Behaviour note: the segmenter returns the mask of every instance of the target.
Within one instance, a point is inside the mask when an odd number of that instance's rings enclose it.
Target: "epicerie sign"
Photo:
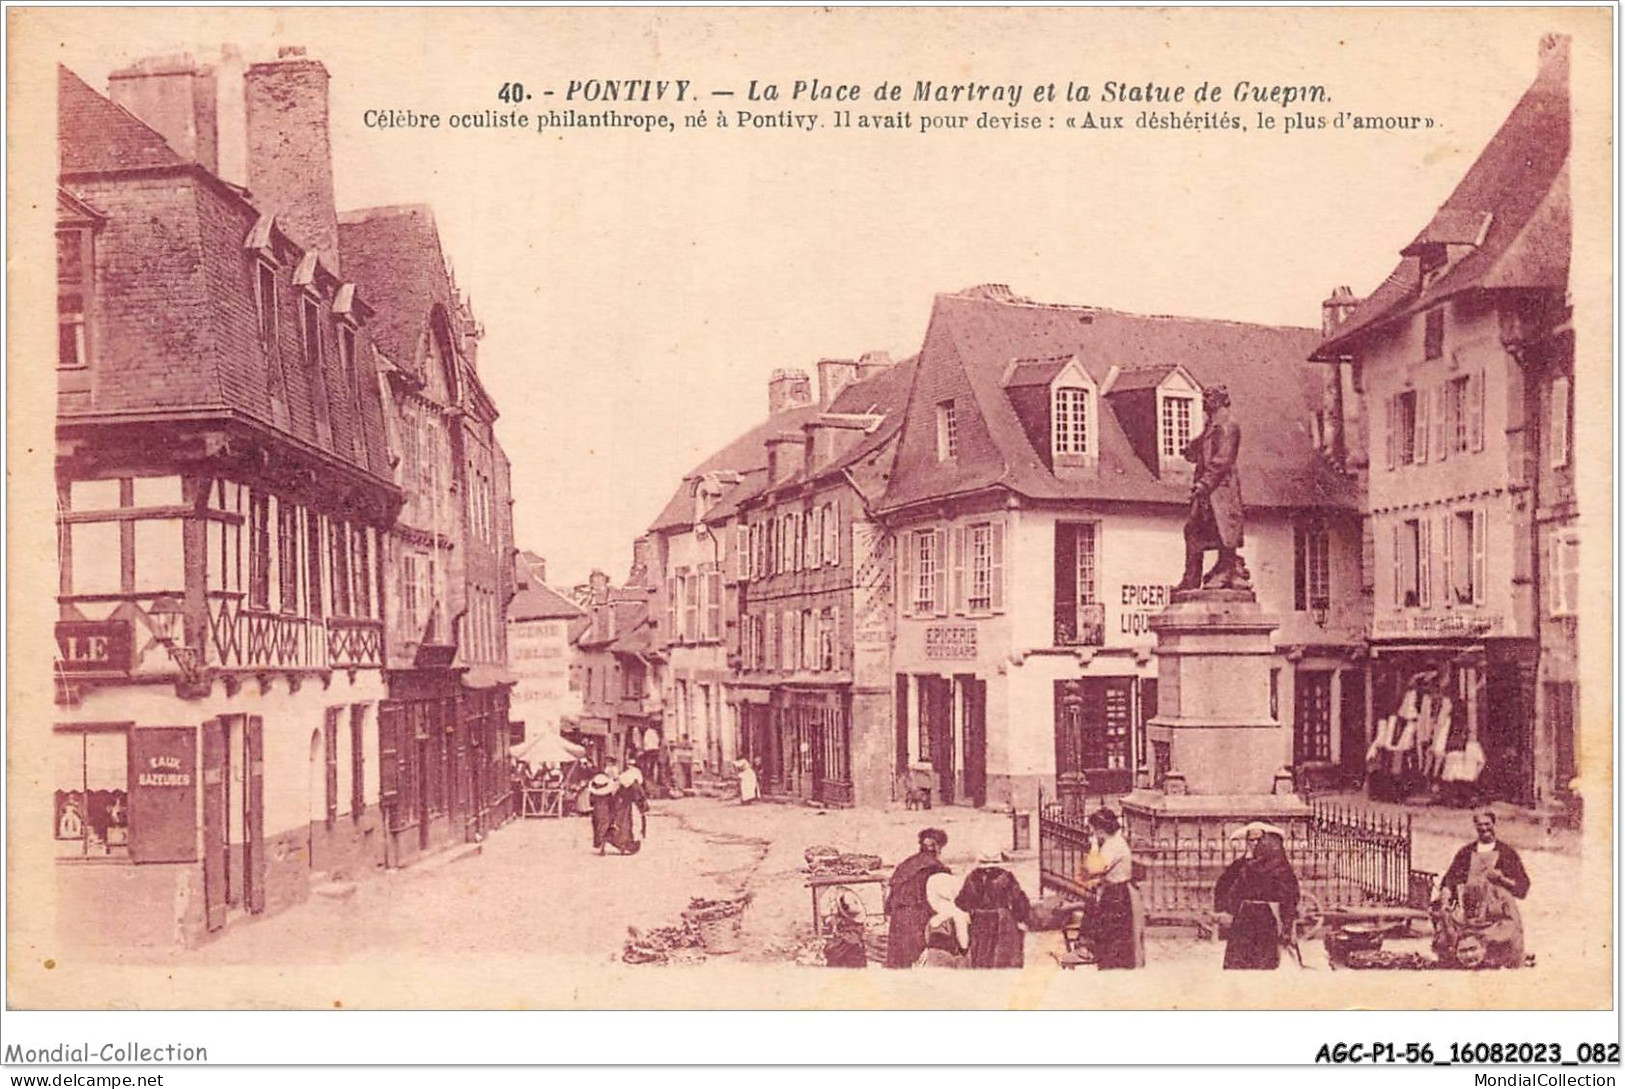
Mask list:
[[[925,658],[973,660],[977,657],[977,629],[973,626],[938,626],[925,629]]]

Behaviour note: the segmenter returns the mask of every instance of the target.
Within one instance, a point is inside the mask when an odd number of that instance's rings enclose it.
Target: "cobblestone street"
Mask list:
[[[795,964],[812,926],[802,852],[814,844],[880,855],[889,868],[913,850],[916,830],[930,823],[949,832],[945,860],[959,873],[969,872],[979,844],[1009,837],[1008,814],[942,806],[931,811],[832,811],[768,804],[745,807],[709,798],[655,802],[645,849],[633,857],[593,856],[585,819],[518,821],[494,832],[478,851],[454,852],[410,869],[362,879],[346,897],[313,896],[306,904],[258,921],[237,920],[217,941],[160,960],[220,987],[224,1004],[418,1005],[417,994],[456,1005],[456,979],[426,983],[422,972],[466,964],[470,986],[493,986],[515,1007],[618,1002],[656,1006],[679,1001],[722,1005],[742,972],[773,991],[773,1006],[830,1001],[831,988],[848,1004],[946,1002],[987,1005],[1132,1006],[1139,1003],[1375,1005],[1391,972],[1331,972],[1319,943],[1305,945],[1305,967],[1244,979],[1220,971],[1223,946],[1182,931],[1152,930],[1144,973],[1060,972],[1052,956],[1062,948],[1056,933],[1029,935],[1026,973],[882,972],[877,968],[864,978]],[[1494,992],[1570,971],[1587,955],[1576,928],[1559,922],[1583,876],[1575,836],[1510,824],[1505,834],[1522,852],[1534,884],[1524,912],[1535,969],[1518,973],[1428,973],[1427,985],[1439,1004],[1488,1002]],[[675,966],[626,965],[619,959],[629,930],[676,925],[691,898],[731,896],[751,892],[739,952]],[[1458,813],[1431,812],[1419,819],[1415,834],[1415,866],[1441,869],[1464,836],[1448,834]],[[1037,858],[1029,852],[1009,863],[1031,895],[1037,892]],[[1426,952],[1425,938],[1389,947]],[[316,1003],[325,986],[336,997]],[[694,999],[696,985],[712,998]]]

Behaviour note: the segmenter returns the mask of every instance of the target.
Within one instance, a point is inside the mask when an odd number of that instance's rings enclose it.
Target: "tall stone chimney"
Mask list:
[[[338,234],[329,128],[328,72],[321,62],[306,58],[303,47],[283,47],[277,61],[254,64],[247,68],[244,90],[246,118],[248,185],[259,207],[276,215],[282,228],[299,245],[314,250],[331,273],[339,274]]]
[[[1354,296],[1350,287],[1344,285],[1336,288],[1322,304],[1322,335],[1329,338],[1355,309],[1359,300]]]
[[[844,388],[858,379],[859,364],[855,361],[831,359],[822,359],[816,364],[818,383],[819,404],[827,408]]]
[[[813,401],[810,378],[805,371],[798,369],[778,369],[773,372],[768,383],[769,415],[776,415],[791,409],[811,405]]]
[[[191,54],[145,58],[108,76],[110,99],[159,133],[178,154],[218,173],[219,149],[216,71],[196,61]]]
[[[861,381],[866,380],[893,367],[895,363],[889,352],[882,350],[875,350],[863,353],[858,361],[857,368],[857,379]]]

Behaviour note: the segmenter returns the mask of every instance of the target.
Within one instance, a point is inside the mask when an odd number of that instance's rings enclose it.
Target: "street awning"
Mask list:
[[[552,732],[544,732],[509,749],[513,758],[527,761],[534,767],[548,763],[559,765],[579,760],[586,755],[586,750],[581,746],[567,740]]]
[[[561,723],[561,730],[580,734],[607,737],[610,731],[610,723],[605,719],[593,717],[582,717],[574,720],[566,719]]]

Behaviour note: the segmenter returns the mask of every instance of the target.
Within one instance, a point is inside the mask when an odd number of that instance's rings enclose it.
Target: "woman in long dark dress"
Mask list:
[[[1137,888],[1132,884],[1132,854],[1121,833],[1119,820],[1111,809],[1103,807],[1090,816],[1089,821],[1104,867],[1098,879],[1096,908],[1093,921],[1093,948],[1099,968],[1103,970],[1144,968],[1145,963],[1143,934],[1144,914]]]
[[[624,854],[635,854],[640,850],[646,827],[649,803],[642,772],[636,766],[629,766],[619,777],[613,798],[611,823],[605,837],[605,841]]]
[[[956,906],[970,915],[968,956],[971,968],[1019,968],[1024,966],[1024,926],[1029,920],[1030,903],[1014,875],[1002,867],[1002,851],[991,846],[981,851],[977,868],[968,875],[955,901]]]
[[[603,855],[615,814],[615,806],[617,765],[611,762],[605,769],[594,775],[588,783],[586,792],[590,803],[593,848]]]
[[[1278,829],[1254,823],[1246,828],[1247,853],[1229,865],[1215,887],[1215,909],[1232,915],[1224,961],[1224,969],[1274,969],[1279,966],[1281,944],[1291,936],[1298,906],[1299,885],[1285,851],[1283,837]]]

